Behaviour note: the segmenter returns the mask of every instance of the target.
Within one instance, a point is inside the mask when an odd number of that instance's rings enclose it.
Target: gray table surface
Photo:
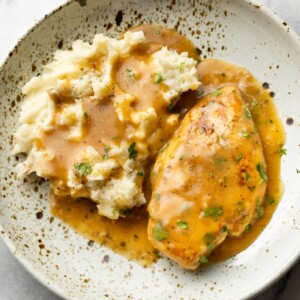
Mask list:
[[[35,20],[47,13],[53,8],[65,2],[64,0],[53,0],[49,1],[31,0],[0,0],[0,64],[4,57],[17,41],[20,36],[25,33],[28,28],[34,24]],[[61,299],[39,283],[17,262],[1,239],[0,240],[0,300],[39,300],[43,299],[50,300],[57,300]],[[254,299],[257,300],[272,300],[276,299],[281,300],[300,300],[300,285],[298,284],[300,276],[300,261],[287,275],[274,284],[261,294]],[[283,18],[300,35],[300,0],[261,0],[262,3]]]

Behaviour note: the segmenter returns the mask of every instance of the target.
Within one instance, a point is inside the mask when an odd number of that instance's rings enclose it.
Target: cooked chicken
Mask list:
[[[265,194],[267,178],[266,167],[261,140],[246,104],[240,92],[237,88],[229,86],[218,90],[206,96],[186,115],[178,129],[163,151],[159,154],[151,175],[152,191],[152,197],[148,208],[150,216],[148,227],[148,235],[151,242],[157,249],[186,269],[195,269],[201,265],[208,263],[208,256],[214,248],[224,241],[227,235],[238,237],[250,229],[255,220],[261,217],[263,213],[262,202]]]

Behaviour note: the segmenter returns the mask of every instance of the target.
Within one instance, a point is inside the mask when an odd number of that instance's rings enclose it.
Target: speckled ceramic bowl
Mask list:
[[[286,24],[256,3],[239,0],[163,1],[159,0],[139,1],[128,1],[89,0],[85,1],[72,1],[57,10],[40,22],[25,36],[11,53],[1,69],[0,134],[1,165],[0,172],[0,234],[20,262],[39,280],[60,295],[68,299],[225,299],[242,299],[252,296],[284,273],[298,259],[300,248],[300,181],[299,140],[300,50],[299,39]],[[17,179],[14,172],[19,157],[12,156],[13,136],[22,99],[20,91],[25,82],[40,72],[44,64],[48,62],[57,48],[68,48],[73,40],[78,38],[90,40],[95,33],[103,32],[109,35],[116,36],[129,26],[149,22],[155,22],[174,27],[193,40],[203,52],[203,56],[213,56],[244,65],[262,81],[270,82],[276,94],[276,103],[287,133],[287,156],[283,157],[282,176],[285,186],[285,194],[270,224],[252,246],[232,259],[195,273],[183,271],[167,259],[162,259],[151,267],[143,268],[135,262],[129,262],[123,257],[100,245],[88,246],[87,241],[50,215],[47,201],[48,183],[32,175],[24,181]]]

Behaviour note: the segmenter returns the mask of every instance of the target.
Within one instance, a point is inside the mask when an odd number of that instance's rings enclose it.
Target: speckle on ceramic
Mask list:
[[[247,1],[204,0],[200,1],[163,1],[159,0],[139,1],[107,1],[88,0],[84,1],[71,1],[47,17],[26,35],[14,50],[0,70],[0,116],[0,165],[0,233],[18,259],[44,284],[67,299],[153,299],[157,298],[172,299],[240,299],[251,296],[283,274],[299,255],[300,243],[299,229],[300,195],[299,175],[296,170],[299,166],[299,108],[300,49],[299,40],[286,23],[269,13],[261,6],[251,4]],[[232,259],[194,273],[179,269],[177,265],[164,258],[146,269],[104,247],[83,238],[50,215],[48,205],[48,183],[33,175],[24,180],[16,179],[15,168],[18,161],[25,158],[20,155],[16,157],[12,156],[13,137],[22,99],[20,91],[26,81],[41,72],[42,68],[52,57],[56,49],[68,49],[72,41],[79,38],[90,41],[95,33],[103,32],[111,36],[117,36],[130,26],[152,22],[176,29],[193,40],[204,57],[212,56],[244,65],[259,79],[270,84],[282,120],[290,120],[284,123],[287,134],[287,156],[283,158],[282,175],[285,186],[285,194],[270,224],[252,246]]]

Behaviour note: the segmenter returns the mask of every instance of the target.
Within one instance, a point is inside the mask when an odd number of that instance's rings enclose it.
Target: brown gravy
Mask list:
[[[198,94],[210,92],[221,86],[229,84],[237,85],[247,96],[250,109],[262,139],[268,170],[268,182],[265,206],[265,213],[262,219],[258,220],[250,231],[240,238],[229,238],[215,250],[210,257],[211,261],[220,261],[228,258],[247,248],[259,235],[269,222],[281,197],[282,191],[280,176],[280,157],[278,150],[285,140],[283,128],[277,114],[273,100],[269,95],[269,91],[263,89],[261,84],[244,68],[225,62],[213,59],[208,59],[201,62],[198,66],[198,73],[203,85],[200,89]],[[148,241],[147,232],[148,215],[145,207],[138,208],[127,218],[114,221],[98,215],[96,206],[92,201],[85,199],[74,200],[69,198],[51,197],[51,213],[61,219],[72,228],[89,239],[106,246],[130,259],[135,260],[146,266],[154,262],[157,257],[157,252]],[[192,58],[200,59],[195,46],[189,40],[177,33],[157,25],[142,25],[131,30],[143,30],[148,43],[163,44],[179,52],[187,51]],[[112,137],[118,134],[117,120],[113,119],[108,124],[109,114],[103,118],[99,112],[98,123],[91,124],[92,139],[100,137],[109,131]],[[175,109],[184,114],[195,102],[200,96],[193,92],[186,92]],[[120,62],[119,67],[120,73],[115,75],[122,81],[122,72],[126,71],[126,64],[132,63],[130,59],[126,62]],[[94,145],[96,149],[101,150],[101,146]],[[124,80],[124,91],[128,86]]]
[[[55,125],[54,129],[44,134],[43,141],[47,149],[54,154],[54,160],[46,166],[50,177],[60,177],[67,178],[67,170],[71,169],[75,163],[74,158],[77,156],[75,154],[82,151],[87,144],[95,148],[101,154],[106,144],[111,144],[112,140],[117,144],[119,139],[124,133],[124,125],[118,119],[115,113],[113,104],[111,99],[103,99],[100,104],[95,100],[91,100],[89,97],[83,100],[83,107],[86,114],[85,134],[82,143],[73,142],[68,140],[68,132],[63,125]]]
[[[157,252],[152,246],[148,240],[147,233],[148,214],[145,207],[135,209],[128,217],[120,219],[116,221],[98,215],[96,205],[88,199],[83,199],[75,200],[71,198],[52,196],[50,198],[52,214],[59,218],[65,223],[88,239],[108,247],[116,252],[121,254],[131,260],[137,260],[141,265],[148,266],[155,262],[158,256]]]

